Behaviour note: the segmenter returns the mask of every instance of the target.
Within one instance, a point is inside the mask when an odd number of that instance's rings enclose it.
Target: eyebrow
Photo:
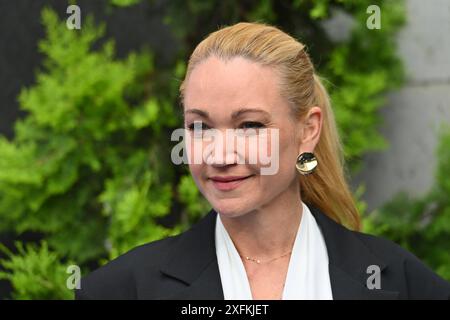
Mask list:
[[[242,108],[238,110],[233,112],[231,116],[232,120],[237,118],[243,114],[253,112],[262,113],[266,115],[266,116],[270,116],[271,115],[267,112],[261,109],[253,108]],[[209,119],[209,113],[200,109],[194,108],[193,108],[186,111],[185,114],[190,113],[197,114],[207,119]]]

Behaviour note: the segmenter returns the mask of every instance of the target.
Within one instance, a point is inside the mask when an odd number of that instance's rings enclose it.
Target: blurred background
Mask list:
[[[344,146],[349,180],[363,220],[363,231],[388,238],[412,252],[443,277],[450,281],[450,53],[450,0],[388,0],[248,0],[244,1],[192,0],[107,0],[86,1],[0,0],[0,187],[0,299],[73,299],[73,292],[67,285],[71,265],[78,265],[83,275],[138,245],[182,232],[208,212],[210,207],[198,191],[185,166],[174,166],[170,159],[172,130],[183,126],[178,91],[190,53],[205,36],[223,26],[243,21],[258,21],[275,25],[305,43],[318,72],[326,81]],[[75,11],[67,11],[70,4],[79,7],[80,28],[73,28]]]

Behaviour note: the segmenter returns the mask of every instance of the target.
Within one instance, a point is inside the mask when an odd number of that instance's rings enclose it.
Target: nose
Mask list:
[[[231,154],[228,154],[223,157],[218,157],[210,156],[209,158],[210,160],[208,161],[207,159],[207,164],[211,165],[211,166],[219,168],[233,165],[237,163],[235,160],[236,157]]]
[[[238,162],[238,155],[235,146],[234,136],[231,132],[218,131],[216,135],[211,143],[208,147],[208,154],[206,158],[206,163],[214,167],[224,167],[239,163]]]

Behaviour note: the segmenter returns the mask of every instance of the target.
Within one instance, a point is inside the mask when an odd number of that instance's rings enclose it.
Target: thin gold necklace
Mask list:
[[[252,258],[248,256],[245,256],[239,255],[243,258],[248,261],[250,261],[254,262],[258,264],[265,264],[281,258],[291,253],[292,251],[291,249],[290,251],[278,257],[270,259],[271,260],[264,261],[264,262],[259,259],[255,258]]]

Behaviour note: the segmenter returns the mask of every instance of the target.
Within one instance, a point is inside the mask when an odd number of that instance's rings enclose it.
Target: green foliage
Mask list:
[[[414,199],[404,192],[397,194],[394,199],[365,219],[364,231],[383,236],[392,240],[415,254],[443,277],[450,281],[450,178],[450,128],[443,132],[437,154],[438,163],[435,176],[436,182],[429,193],[419,199]]]
[[[187,228],[203,216],[205,212],[209,211],[210,206],[208,202],[203,198],[201,196],[200,192],[195,183],[191,175],[186,175],[182,177],[178,186],[178,195],[181,202],[185,205],[186,209],[189,213],[189,215],[183,215],[187,218],[183,221],[183,227]]]
[[[148,80],[154,76],[152,53],[130,54],[124,61],[114,60],[114,45],[112,41],[100,42],[105,26],[95,26],[91,18],[87,18],[81,32],[69,31],[52,10],[44,9],[42,16],[47,36],[38,46],[45,56],[44,69],[37,72],[35,85],[22,91],[19,98],[20,105],[28,114],[16,123],[14,140],[10,141],[0,136],[0,231],[14,231],[19,234],[26,231],[39,232],[49,244],[42,253],[51,252],[48,259],[68,258],[81,265],[106,258],[111,259],[135,246],[179,232],[182,229],[163,226],[158,220],[171,212],[172,202],[177,201],[173,191],[176,187],[175,168],[168,166],[171,146],[165,130],[176,126],[180,122],[172,107],[174,98],[166,94],[165,100],[158,96],[159,89]],[[101,44],[100,50],[92,51],[93,44]],[[53,291],[41,296],[49,297],[61,291]],[[20,287],[23,282],[17,282],[19,292],[24,289]],[[19,249],[19,255],[30,253]],[[196,203],[195,195],[188,200]],[[33,257],[23,256],[24,262]],[[61,279],[58,274],[53,280]]]
[[[342,3],[351,11],[355,13],[355,26],[350,40],[335,47],[331,53],[329,61],[324,68],[324,72],[333,85],[330,89],[331,95],[335,108],[336,117],[344,146],[345,155],[354,170],[359,169],[361,163],[357,160],[366,152],[372,150],[380,150],[387,146],[386,142],[378,132],[378,126],[380,119],[376,111],[385,104],[383,93],[399,87],[403,81],[404,77],[402,66],[395,52],[395,31],[404,23],[403,1],[380,1],[376,3],[380,6],[382,16],[381,29],[377,30],[371,30],[365,27],[367,18],[366,9],[373,1],[361,1],[355,2],[347,1]]]
[[[66,268],[61,262],[61,256],[49,250],[47,243],[44,241],[41,246],[27,245],[25,246],[19,242],[15,243],[19,253],[15,254],[3,246],[0,246],[0,250],[7,255],[8,259],[0,260],[5,272],[0,272],[0,279],[5,279],[10,281],[14,289],[13,299],[71,299],[73,295],[72,291],[66,288]]]
[[[111,4],[112,4],[119,7],[125,7],[129,6],[134,5],[140,2],[140,0],[111,0]]]

